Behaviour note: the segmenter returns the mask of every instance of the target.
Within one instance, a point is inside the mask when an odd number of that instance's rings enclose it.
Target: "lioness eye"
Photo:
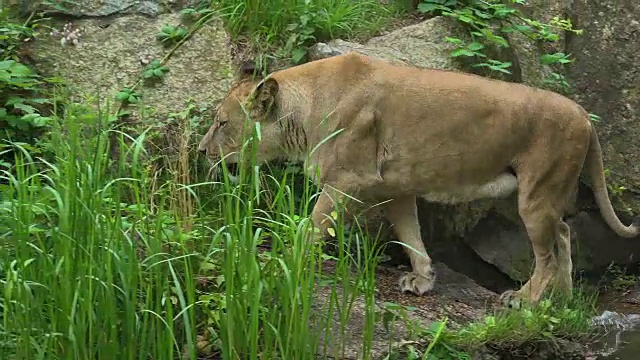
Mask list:
[[[229,122],[227,121],[219,121],[220,127],[226,126],[225,125]]]

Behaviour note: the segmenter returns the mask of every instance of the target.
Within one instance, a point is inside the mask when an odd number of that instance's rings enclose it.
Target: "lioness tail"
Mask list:
[[[629,238],[637,236],[640,232],[640,218],[636,218],[630,226],[625,226],[618,218],[614,210],[608,195],[604,174],[604,170],[601,147],[595,129],[592,124],[592,129],[590,138],[590,142],[585,163],[589,175],[593,183],[593,189],[596,201],[602,216],[605,221],[615,233],[622,237]]]

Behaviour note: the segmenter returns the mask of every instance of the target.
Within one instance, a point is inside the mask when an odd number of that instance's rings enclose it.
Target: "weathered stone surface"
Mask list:
[[[640,144],[638,140],[640,133],[640,69],[640,3],[627,1],[614,4],[576,0],[570,10],[574,18],[575,26],[585,30],[582,36],[573,36],[567,39],[566,47],[568,52],[574,54],[576,59],[574,64],[568,68],[568,76],[576,90],[574,98],[590,111],[602,117],[602,121],[596,124],[604,154],[605,167],[609,169],[611,173],[609,180],[610,185],[622,185],[628,188],[627,194],[621,198],[637,213],[640,209],[640,169]],[[616,205],[622,210],[625,206],[619,201]]]
[[[33,44],[38,68],[44,73],[60,75],[69,85],[77,99],[87,96],[94,97],[100,95],[103,101],[108,98],[113,105],[116,94],[123,88],[132,86],[138,79],[145,66],[142,60],[161,59],[169,52],[156,39],[156,35],[164,24],[179,25],[179,14],[163,14],[154,19],[135,14],[114,18],[106,28],[100,20],[87,19],[72,21],[73,26],[81,29],[82,35],[79,46],[68,45],[62,46],[58,38],[44,37]],[[165,64],[169,69],[163,79],[156,83],[143,83],[135,89],[142,95],[140,105],[131,108],[133,116],[146,121],[163,121],[172,113],[184,110],[186,101],[191,100],[200,105],[207,106],[216,103],[228,89],[234,77],[234,71],[227,45],[228,39],[219,19],[213,19],[174,52]]]
[[[454,34],[464,38],[465,35],[456,24],[442,17],[436,17],[426,21],[391,32],[385,35],[372,38],[365,44],[360,44],[339,40],[332,41],[327,44],[319,43],[311,49],[310,56],[313,60],[341,54],[351,51],[355,51],[365,55],[378,57],[396,64],[417,66],[427,68],[449,69],[453,70],[457,68],[453,59],[448,56],[449,52],[454,49],[453,45],[445,42],[445,37]]]
[[[188,0],[170,0],[166,1],[156,0],[79,0],[66,3],[61,3],[57,6],[53,7],[38,1],[20,0],[21,6],[34,10],[43,10],[53,14],[62,14],[77,17],[104,17],[114,15],[133,14],[137,14],[149,16],[155,16],[167,12],[173,8],[181,8],[194,1]]]
[[[447,327],[453,329],[481,319],[486,315],[485,309],[497,300],[498,295],[480,286],[469,278],[450,269],[445,264],[438,263],[434,265],[439,278],[432,293],[422,297],[399,293],[397,282],[403,271],[383,266],[379,267],[376,275],[377,291],[375,303],[375,312],[384,311],[383,303],[388,302],[414,308],[408,315],[407,321],[397,318],[391,325],[389,329],[385,328],[382,321],[376,321],[371,352],[371,359],[383,359],[387,354],[390,345],[403,340],[410,340],[410,335],[407,323],[414,322],[418,325],[428,327],[431,323],[447,317]],[[338,312],[332,310],[331,329],[326,333],[326,319],[322,318],[315,322],[319,334],[329,334],[330,338],[321,337],[320,344],[327,343],[326,349],[321,345],[319,351],[322,356],[326,355],[336,359],[361,359],[366,317],[366,304],[363,297],[359,297],[354,302],[347,325],[342,332],[339,327],[340,321]],[[325,315],[332,288],[320,287],[315,305],[317,314]]]

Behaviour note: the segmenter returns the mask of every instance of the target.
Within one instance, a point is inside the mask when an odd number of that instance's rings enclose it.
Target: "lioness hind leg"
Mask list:
[[[534,271],[528,282],[521,287],[518,291],[507,291],[501,295],[501,299],[504,304],[511,307],[520,307],[522,301],[526,301],[534,304],[539,301],[553,279],[558,270],[558,262],[554,249],[557,237],[557,223],[559,219],[557,215],[549,208],[537,207],[531,203],[520,204],[520,215],[524,223],[533,248],[535,260],[535,266]]]
[[[399,285],[402,292],[408,291],[420,296],[434,288],[436,275],[432,267],[432,259],[428,256],[421,237],[417,213],[416,197],[411,196],[390,200],[385,205],[385,215],[392,225],[395,233],[399,240],[406,245],[405,249],[410,259],[413,272],[402,275],[399,280]]]
[[[536,262],[536,266],[534,273],[526,284],[522,286],[520,290],[516,291],[506,291],[501,295],[501,299],[504,305],[517,308],[521,306],[521,301],[526,300],[533,304],[537,303],[548,289],[565,296],[571,296],[572,292],[572,265],[570,243],[570,234],[569,227],[563,220],[559,220],[556,227],[556,231],[549,234],[548,238],[551,241],[543,243],[536,243],[532,241]]]
[[[568,224],[561,219],[558,224],[558,230],[556,242],[557,258],[559,265],[558,273],[553,284],[553,288],[565,296],[571,296],[573,287],[572,280],[572,267],[570,233],[570,228]]]
[[[523,222],[532,245],[535,258],[535,266],[534,271],[529,281],[516,292],[510,291],[503,293],[502,300],[505,305],[510,305],[514,300],[517,307],[523,299],[533,304],[537,304],[551,285],[565,293],[571,292],[571,255],[569,226],[561,219],[570,197],[571,190],[577,182],[580,169],[578,162],[562,167],[545,164],[538,166],[529,165],[530,173],[523,170],[519,175],[518,204],[519,214]],[[562,178],[561,182],[553,181]],[[554,170],[544,171],[545,168]]]

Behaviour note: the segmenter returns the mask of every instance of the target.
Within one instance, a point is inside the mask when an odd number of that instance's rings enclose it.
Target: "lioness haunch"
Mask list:
[[[227,163],[237,163],[244,138],[252,129],[253,122],[261,122],[261,139],[257,149],[259,163],[278,158],[306,160],[307,167],[323,190],[312,213],[312,221],[324,235],[328,224],[322,220],[331,212],[335,202],[347,200],[346,194],[372,204],[380,202],[399,239],[407,245],[413,271],[400,278],[400,289],[421,295],[434,288],[435,274],[420,234],[416,208],[416,197],[438,202],[457,203],[481,198],[506,196],[517,190],[519,214],[524,222],[535,256],[535,269],[529,281],[520,290],[504,292],[501,299],[508,304],[512,300],[538,302],[546,290],[553,287],[570,295],[572,284],[569,228],[562,218],[583,166],[592,179],[596,200],[605,221],[621,237],[635,237],[639,232],[640,222],[636,220],[631,226],[624,226],[615,214],[607,194],[600,146],[587,112],[574,101],[553,92],[463,73],[398,66],[370,57],[349,53],[274,72],[262,80],[246,76],[234,85],[218,107],[214,121],[198,148],[214,163],[224,154]],[[253,69],[245,66],[246,75]]]

